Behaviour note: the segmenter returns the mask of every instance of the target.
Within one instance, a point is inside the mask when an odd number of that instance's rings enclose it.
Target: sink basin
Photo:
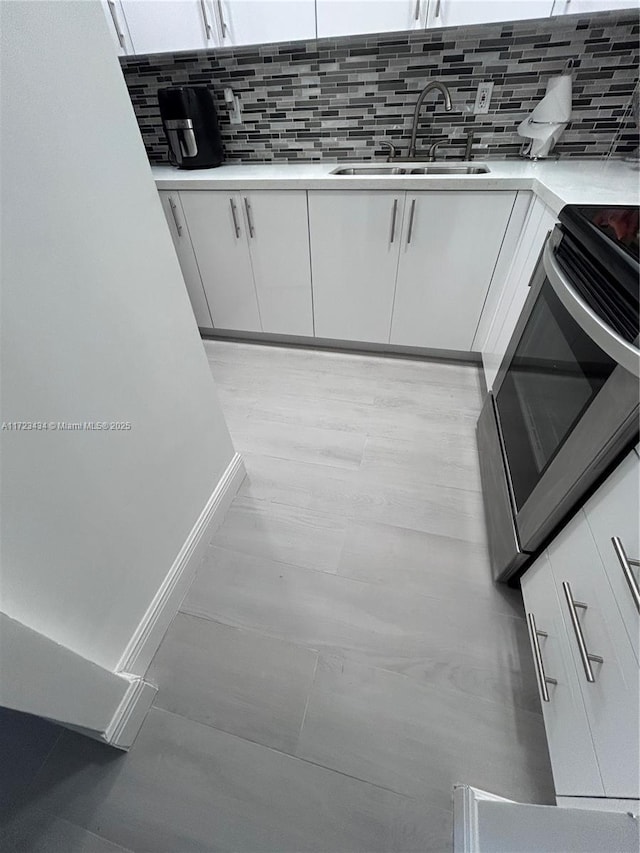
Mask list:
[[[434,175],[453,175],[486,174],[491,170],[485,165],[474,165],[462,163],[457,164],[435,163],[428,163],[414,166],[410,164],[403,166],[383,165],[372,167],[367,166],[349,167],[341,167],[331,171],[332,175],[368,176],[389,175],[397,176]]]
[[[405,168],[391,166],[387,167],[383,166],[377,167],[359,167],[339,168],[330,173],[332,174],[339,175],[358,175],[362,176],[373,175],[402,175],[408,173]]]

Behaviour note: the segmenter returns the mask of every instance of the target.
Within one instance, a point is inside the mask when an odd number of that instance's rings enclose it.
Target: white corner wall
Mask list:
[[[98,0],[37,2],[15,0],[1,3],[2,160],[2,420],[36,422],[130,421],[130,431],[2,431],[2,529],[1,600],[4,613],[105,668],[114,670],[234,454],[216,394],[119,65]]]

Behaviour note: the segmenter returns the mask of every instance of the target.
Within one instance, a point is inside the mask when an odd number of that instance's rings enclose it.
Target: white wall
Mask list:
[[[117,59],[98,0],[37,2],[1,2],[2,142],[2,421],[130,421],[131,432],[2,431],[2,611],[106,668],[114,668],[234,452],[217,398]]]

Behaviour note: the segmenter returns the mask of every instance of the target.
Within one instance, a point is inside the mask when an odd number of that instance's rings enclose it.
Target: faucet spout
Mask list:
[[[443,95],[445,106],[445,111],[452,111],[452,104],[450,92],[447,86],[442,82],[435,80],[427,84],[420,93],[415,107],[411,135],[411,139],[408,154],[409,158],[414,158],[416,151],[416,141],[420,111],[423,103],[427,95],[432,91],[437,90]]]

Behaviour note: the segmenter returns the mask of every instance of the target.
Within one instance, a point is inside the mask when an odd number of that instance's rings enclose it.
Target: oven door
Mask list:
[[[632,440],[637,430],[639,351],[606,325],[577,292],[568,274],[560,268],[553,250],[562,237],[559,230],[550,236],[531,283],[532,289],[494,385],[495,408],[505,460],[509,490],[521,548],[530,552],[538,548],[583,492],[622,449],[619,444]]]

